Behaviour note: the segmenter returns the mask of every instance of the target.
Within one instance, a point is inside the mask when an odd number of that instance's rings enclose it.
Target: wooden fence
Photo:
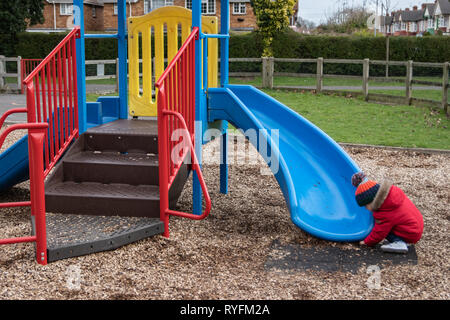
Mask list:
[[[20,91],[21,85],[21,57],[9,57],[1,56],[0,54],[0,90],[5,88],[7,83],[6,79],[4,78],[17,78],[16,82],[15,82]],[[16,66],[16,70],[13,72],[8,72],[8,62],[15,62]]]
[[[361,90],[355,94],[363,95],[366,101],[372,101],[413,104],[428,104],[441,107],[448,113],[449,66],[450,62],[440,63],[434,63],[407,61],[394,61],[359,59],[325,59],[320,57],[316,59],[278,58],[269,57],[265,58],[230,58],[230,63],[237,62],[241,62],[253,63],[257,62],[262,63],[261,72],[230,72],[230,77],[252,77],[261,76],[262,80],[261,88],[296,90],[311,90],[311,86],[278,86],[274,85],[274,78],[281,77],[315,78],[315,85],[313,89],[317,92],[341,92],[354,94],[355,92],[342,89],[324,89],[323,81],[327,78],[348,79],[357,79],[361,80]],[[405,93],[404,97],[386,94],[369,92],[369,81],[386,82],[404,82]],[[402,66],[406,67],[406,77],[403,79],[384,77],[370,77],[370,65],[398,66]],[[324,74],[324,64],[345,64],[362,65],[362,76],[348,75]],[[413,84],[426,86],[441,87],[442,93],[442,101],[433,100],[413,98]],[[316,64],[316,73],[275,72],[275,63],[284,63],[300,63]],[[442,69],[442,82],[417,80],[413,80],[414,67],[437,68]]]

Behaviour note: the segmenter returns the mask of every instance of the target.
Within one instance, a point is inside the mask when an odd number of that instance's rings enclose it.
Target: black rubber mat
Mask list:
[[[343,249],[331,246],[324,248],[306,247],[296,244],[281,244],[277,239],[272,243],[270,252],[265,264],[265,268],[269,270],[274,269],[278,270],[291,271],[313,270],[331,272],[346,272],[357,273],[361,267],[375,265],[381,269],[390,265],[407,264],[417,265],[418,259],[414,245],[409,246],[409,252],[405,254],[386,253],[381,251],[378,246],[373,248],[365,247],[355,247],[355,249]]]
[[[128,217],[110,216],[106,217],[102,216],[77,215],[67,214],[55,214],[51,213],[46,216],[47,232],[48,260],[49,262],[108,250],[112,250],[122,246],[154,235],[163,233],[164,229],[163,223],[158,218],[148,218]]]

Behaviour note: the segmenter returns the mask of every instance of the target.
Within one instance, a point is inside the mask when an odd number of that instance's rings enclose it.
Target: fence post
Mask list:
[[[368,101],[369,99],[369,87],[370,61],[368,58],[365,58],[363,64],[363,83],[362,88],[365,101]]]
[[[385,76],[387,80],[389,77],[389,68],[390,50],[390,38],[388,34],[386,37],[386,61]]]
[[[21,91],[22,91],[22,79],[21,60],[22,60],[21,56],[18,56],[17,61],[17,82],[18,90]]]
[[[413,70],[413,61],[411,60],[410,59],[407,63],[406,83],[406,103],[407,105],[411,105],[412,101],[412,90]]]
[[[103,63],[98,63],[96,67],[97,71],[97,76],[104,76],[105,74],[105,64]],[[117,64],[117,61],[116,62]]]
[[[322,92],[323,88],[323,80],[324,70],[323,66],[324,60],[321,56],[317,60],[317,67],[316,92],[318,93]]]
[[[442,105],[446,115],[449,115],[448,108],[448,98],[449,80],[449,76],[450,62],[445,62],[443,67],[443,71],[442,96]]]
[[[273,87],[273,83],[274,63],[274,58],[272,57],[262,57],[262,84],[263,88],[268,88],[272,89]]]
[[[1,55],[0,56],[0,89],[4,87],[5,84],[3,74],[4,73],[6,72],[5,64],[4,60],[5,56]]]

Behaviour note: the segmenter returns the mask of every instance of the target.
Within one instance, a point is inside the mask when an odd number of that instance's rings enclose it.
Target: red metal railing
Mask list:
[[[169,237],[169,216],[172,215],[184,217],[196,220],[204,219],[209,213],[211,209],[211,200],[194,150],[195,124],[195,42],[199,35],[199,29],[195,26],[192,32],[168,66],[155,85],[158,89],[158,138],[159,162],[160,208],[160,219],[165,223],[165,231],[164,236]],[[190,155],[191,164],[199,179],[205,199],[205,210],[201,215],[197,215],[176,211],[169,209],[169,190],[178,172],[188,155]]]
[[[44,164],[45,170],[44,175],[46,176],[54,166],[72,141],[79,136],[78,125],[77,82],[76,63],[76,55],[75,40],[79,34],[80,30],[78,26],[72,30],[38,66],[28,75],[24,81],[27,97],[28,123],[41,122],[48,122],[48,141],[44,141]]]
[[[81,34],[79,26],[71,31],[51,53],[24,79],[23,83],[26,89],[27,101],[27,108],[8,110],[0,119],[0,128],[8,115],[22,111],[27,113],[27,123],[13,125],[7,128],[0,136],[0,148],[9,133],[15,130],[28,129],[30,184],[30,201],[11,203],[1,203],[0,208],[26,206],[31,206],[31,213],[35,223],[35,235],[27,237],[0,239],[0,245],[24,242],[36,242],[36,257],[39,264],[47,264],[47,246],[45,208],[45,198],[44,179],[60,158],[73,139],[79,136],[78,123],[76,57],[75,39]]]
[[[23,94],[25,90],[25,86],[23,82],[28,75],[41,63],[43,59],[21,59],[21,81],[22,85],[21,90],[22,94]]]
[[[44,265],[47,264],[47,245],[46,234],[45,211],[44,184],[43,147],[48,127],[48,123],[29,123],[25,124],[16,124],[8,127],[0,136],[0,148],[1,148],[8,134],[15,130],[28,129],[29,154],[30,172],[30,201],[11,203],[0,203],[0,208],[27,206],[31,206],[31,210],[35,223],[35,235],[26,237],[0,239],[0,245],[27,242],[36,242],[36,256],[37,262]],[[23,112],[22,109],[9,110],[9,114],[16,112]],[[0,121],[1,126],[6,118],[5,114]]]

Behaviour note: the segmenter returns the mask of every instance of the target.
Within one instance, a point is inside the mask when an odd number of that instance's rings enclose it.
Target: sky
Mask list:
[[[326,17],[330,15],[337,10],[339,1],[342,4],[344,0],[299,0],[299,16],[304,19],[310,20],[317,24],[326,20]],[[393,7],[391,11],[399,9],[412,8],[415,4],[420,8],[421,4],[424,3],[435,2],[432,0],[391,0],[392,5]],[[354,6],[362,5],[365,1],[375,12],[375,5],[371,4],[376,2],[376,0],[346,0],[349,5],[356,5]],[[381,10],[381,6],[379,6],[378,12],[382,11]]]

